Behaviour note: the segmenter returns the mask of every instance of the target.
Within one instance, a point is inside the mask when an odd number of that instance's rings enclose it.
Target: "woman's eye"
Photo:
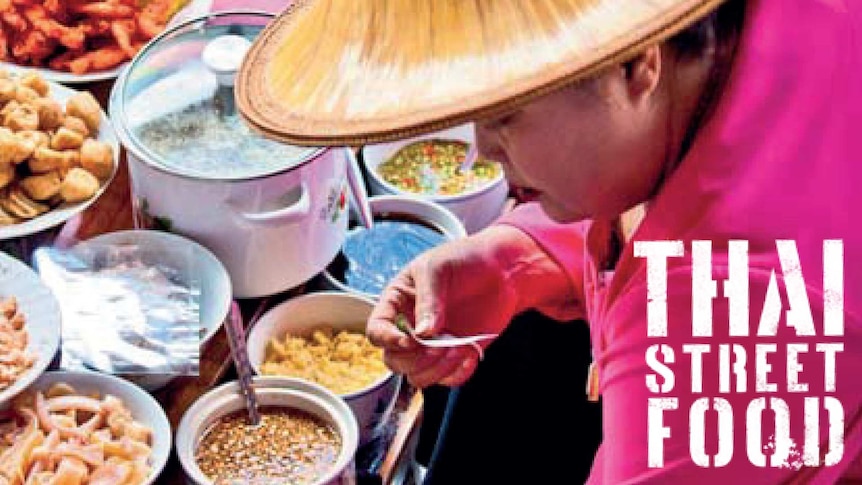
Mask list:
[[[501,118],[499,122],[501,127],[511,124],[515,117],[514,113],[505,116]]]
[[[505,127],[511,124],[515,117],[517,113],[512,113],[493,119],[486,123],[486,128],[492,130],[497,130]]]

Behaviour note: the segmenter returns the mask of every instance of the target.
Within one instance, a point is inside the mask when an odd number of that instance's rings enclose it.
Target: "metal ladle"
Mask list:
[[[357,210],[361,224],[367,229],[371,229],[374,224],[373,215],[364,184],[360,167],[353,149],[349,147],[345,149],[347,153],[347,177],[352,199]]]
[[[260,417],[258,401],[252,382],[253,372],[246,349],[245,331],[241,313],[237,302],[232,301],[228,320],[225,325],[232,356],[238,375],[239,385],[245,399],[251,425],[256,426],[260,424]]]

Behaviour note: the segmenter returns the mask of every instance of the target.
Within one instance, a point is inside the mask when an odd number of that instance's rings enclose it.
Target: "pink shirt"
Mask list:
[[[668,338],[647,338],[647,259],[634,257],[632,241],[626,246],[613,275],[596,272],[593,239],[605,226],[595,222],[586,240],[581,225],[562,225],[551,223],[534,203],[523,206],[502,220],[527,232],[567,269],[587,308],[604,407],[604,441],[594,463],[590,483],[835,483],[841,478],[862,477],[862,242],[862,221],[853,213],[862,207],[862,2],[855,0],[752,0],[730,81],[714,116],[698,136],[690,152],[653,201],[633,241],[682,240],[685,244],[685,257],[668,259]],[[833,467],[776,467],[756,467],[748,460],[746,410],[754,398],[783,398],[790,411],[790,435],[801,454],[804,441],[804,396],[835,396],[844,407],[845,434],[843,459]],[[750,335],[756,335],[771,272],[775,269],[783,303],[777,337],[728,337],[728,309],[720,281],[728,276],[727,241],[749,240]],[[689,410],[696,399],[705,397],[724,397],[732,407],[733,457],[727,466],[703,468],[693,462],[690,451]],[[678,409],[662,414],[671,436],[663,441],[664,467],[648,467],[648,398],[667,397],[648,390],[645,379],[652,372],[644,356],[649,345],[665,343],[675,350],[675,389],[666,395],[679,398]],[[817,333],[815,337],[799,337],[786,323],[787,298],[776,250],[775,239],[795,239]],[[719,282],[713,312],[714,336],[692,337],[691,241],[695,239],[713,241],[712,277]],[[844,240],[844,337],[823,337],[823,242],[826,238]],[[716,352],[719,343],[738,343],[747,351],[747,393],[720,393]],[[788,343],[808,343],[810,352],[800,355],[800,381],[810,384],[810,392],[787,391],[786,347]],[[755,392],[755,344],[774,343],[778,351],[769,355],[769,382],[777,383],[777,393]],[[684,344],[712,344],[712,353],[704,356],[703,393],[692,392],[690,357],[680,350]],[[817,343],[844,342],[844,351],[836,355],[836,393],[824,392],[824,356],[814,351]],[[711,456],[717,452],[716,412],[707,413],[706,450]],[[826,452],[826,411],[820,417],[821,452]],[[768,409],[763,415],[764,430],[769,428],[773,418]]]

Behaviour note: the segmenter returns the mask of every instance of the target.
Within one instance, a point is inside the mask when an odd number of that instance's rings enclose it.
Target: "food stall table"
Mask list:
[[[362,448],[356,456],[358,483],[401,483],[412,458],[410,450],[415,440],[421,415],[422,403],[421,394],[408,385],[402,385],[386,434]],[[199,377],[177,377],[153,394],[165,410],[174,431],[186,410],[199,397],[211,389],[235,378],[226,332],[222,327],[201,352]],[[134,228],[130,182],[124,153],[122,153],[120,166],[116,176],[102,196],[88,209],[65,224],[54,239],[55,244],[65,246],[105,233]],[[269,298],[238,300],[247,326],[251,326],[261,313],[284,300],[309,290],[304,286]],[[184,473],[174,453],[157,483],[164,485],[185,483]],[[109,81],[76,87],[92,92],[105,108],[113,84]]]

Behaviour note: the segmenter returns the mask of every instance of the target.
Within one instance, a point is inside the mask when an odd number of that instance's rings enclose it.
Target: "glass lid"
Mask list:
[[[270,140],[255,132],[245,123],[235,106],[233,82],[245,54],[256,37],[274,17],[269,14],[254,12],[221,12],[183,23],[159,36],[140,53],[128,68],[119,100],[121,106],[119,122],[132,142],[147,161],[174,173],[197,178],[224,180],[238,180],[256,178],[291,169],[311,159],[321,148],[297,147]]]

